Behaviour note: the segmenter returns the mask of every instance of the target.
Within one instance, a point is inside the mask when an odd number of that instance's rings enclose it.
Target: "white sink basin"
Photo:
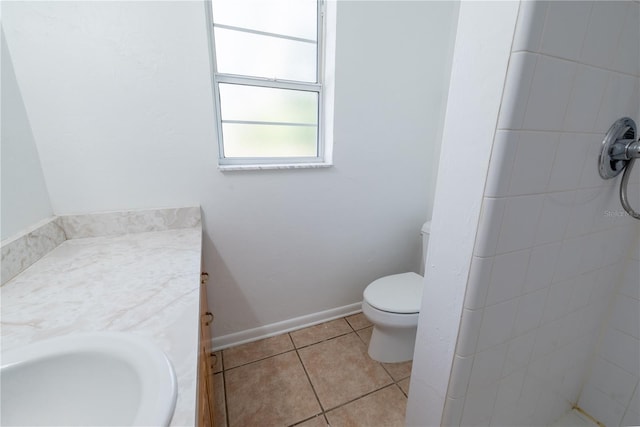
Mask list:
[[[169,424],[174,411],[177,394],[176,377],[171,363],[162,350],[146,339],[137,335],[121,333],[93,333],[70,335],[38,342],[16,349],[8,350],[2,354],[0,375],[1,395],[0,425],[93,426],[156,426]]]

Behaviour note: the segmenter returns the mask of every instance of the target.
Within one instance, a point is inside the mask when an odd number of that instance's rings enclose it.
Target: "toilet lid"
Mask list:
[[[395,313],[419,313],[421,304],[423,287],[423,277],[413,272],[409,272],[380,278],[368,285],[363,294],[364,300],[370,305],[378,310]]]

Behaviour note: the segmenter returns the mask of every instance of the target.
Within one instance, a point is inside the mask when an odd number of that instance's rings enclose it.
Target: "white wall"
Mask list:
[[[157,2],[31,2],[3,4],[3,18],[19,84],[34,134],[55,213],[62,214],[136,208],[201,204],[205,227],[204,267],[211,273],[209,296],[216,319],[213,336],[218,337],[358,302],[365,286],[378,276],[419,268],[420,225],[430,216],[435,167],[448,80],[456,4],[445,2],[342,2],[338,3],[334,167],[321,170],[218,172],[204,6],[201,1]]]
[[[0,240],[11,238],[32,225],[52,215],[52,210],[35,142],[20,90],[17,84],[11,55],[2,30],[0,37],[1,49],[0,69],[1,79],[0,85],[2,89],[0,93],[1,138],[1,211]]]
[[[608,426],[622,421],[633,391],[616,389],[618,407],[590,396],[583,399],[579,393],[587,380],[596,345],[617,285],[622,279],[628,253],[638,238],[636,221],[622,214],[617,192],[620,179],[601,181],[596,168],[600,144],[609,126],[620,117],[640,118],[640,86],[638,21],[639,3],[627,2],[521,2],[507,72],[483,196],[482,209],[469,272],[460,327],[442,421],[445,425],[548,425],[578,402],[588,414],[606,407]],[[607,346],[609,327],[603,338],[607,361],[625,360],[629,389],[637,386],[638,365],[637,339],[632,335]],[[630,195],[638,195],[639,175],[635,171]],[[625,312],[622,320],[633,322],[634,310]],[[438,187],[434,224],[440,204]],[[632,261],[631,268],[638,269],[638,261]],[[446,138],[443,153],[448,149]]]
[[[462,2],[460,7],[440,162],[425,276],[425,287],[419,320],[407,412],[407,426],[432,426],[449,424],[443,413],[469,271],[492,144],[518,7],[516,2]]]

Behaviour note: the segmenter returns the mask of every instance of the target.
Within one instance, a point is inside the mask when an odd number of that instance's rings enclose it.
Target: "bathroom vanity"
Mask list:
[[[109,331],[124,332],[151,340],[167,354],[176,372],[178,395],[170,426],[211,425],[212,416],[211,393],[207,371],[210,354],[208,347],[208,324],[212,318],[207,313],[205,288],[201,283],[201,233],[200,208],[187,208],[57,217],[39,224],[18,238],[3,243],[2,250],[1,324],[2,352],[49,338],[73,334]],[[204,381],[197,381],[199,372]]]

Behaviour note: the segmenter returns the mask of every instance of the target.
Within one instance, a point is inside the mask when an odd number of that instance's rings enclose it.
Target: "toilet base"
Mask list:
[[[376,361],[387,363],[395,363],[408,361],[413,359],[417,327],[401,328],[397,328],[374,325],[368,351],[369,356]]]

